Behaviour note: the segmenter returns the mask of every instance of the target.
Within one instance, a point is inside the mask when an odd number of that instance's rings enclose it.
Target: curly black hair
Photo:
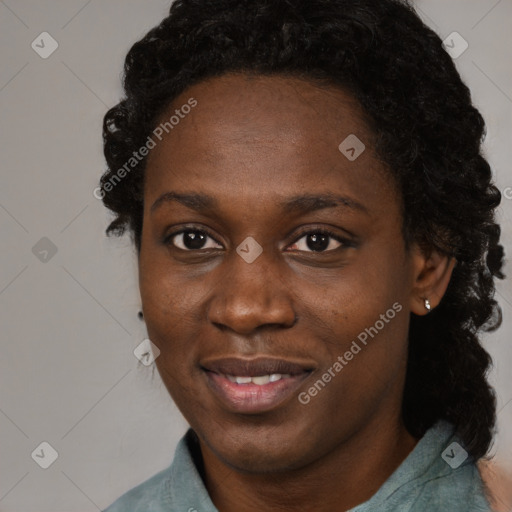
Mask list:
[[[485,123],[438,35],[423,23],[408,0],[176,0],[170,7],[170,15],[133,46],[127,54],[124,71],[125,97],[104,116],[104,152],[108,167],[100,180],[103,204],[116,214],[106,233],[122,235],[128,228],[139,253],[141,241],[145,158],[138,159],[127,173],[126,166],[134,151],[144,145],[171,101],[194,83],[230,72],[296,77],[345,89],[360,102],[373,136],[375,153],[391,172],[403,199],[403,231],[406,248],[412,241],[454,257],[457,263],[446,293],[438,307],[426,316],[411,315],[408,364],[403,403],[403,418],[409,433],[420,438],[439,418],[452,422],[470,454],[476,459],[486,456],[495,432],[496,398],[486,379],[492,360],[479,341],[479,332],[496,330],[501,323],[501,310],[495,299],[495,277],[502,279],[503,247],[499,244],[500,232],[494,212],[502,197],[493,183],[491,169],[480,148],[485,135]]]

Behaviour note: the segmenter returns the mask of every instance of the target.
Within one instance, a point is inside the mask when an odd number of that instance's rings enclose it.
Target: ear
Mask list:
[[[425,298],[429,301],[431,306],[431,310],[438,306],[445,293],[450,281],[456,262],[455,258],[435,250],[426,251],[417,244],[412,248],[413,272],[413,281],[411,290],[410,305],[411,312],[421,316],[426,314],[430,311],[425,308]]]

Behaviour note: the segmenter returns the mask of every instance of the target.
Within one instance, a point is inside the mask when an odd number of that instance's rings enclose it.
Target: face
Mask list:
[[[371,136],[359,107],[349,94],[338,88],[322,88],[298,79],[230,74],[193,85],[174,101],[162,122],[180,110],[179,120],[152,149],[147,162],[144,197],[144,216],[139,268],[141,296],[149,337],[162,352],[156,361],[160,375],[181,412],[211,452],[231,466],[246,471],[272,471],[302,467],[331,452],[358,432],[399,421],[407,352],[409,306],[413,274],[411,259],[404,247],[400,200],[391,177],[372,152]],[[354,141],[340,150],[338,145],[353,134],[366,146],[360,155]]]

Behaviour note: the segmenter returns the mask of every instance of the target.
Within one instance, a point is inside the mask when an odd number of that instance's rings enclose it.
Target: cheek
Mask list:
[[[315,347],[315,354],[319,354],[324,365],[317,378],[328,380],[329,391],[321,391],[323,405],[331,410],[334,415],[340,414],[340,399],[354,410],[371,409],[388,388],[398,386],[406,368],[409,317],[406,305],[407,290],[403,283],[403,269],[398,273],[398,266],[393,264],[381,253],[379,258],[361,259],[351,271],[323,281],[313,288],[311,282],[305,283],[301,290],[299,302],[314,337],[324,340],[322,345]]]
[[[189,295],[187,288],[176,286],[168,275],[161,273],[155,265],[150,271],[142,272],[140,278],[140,289],[144,312],[144,317],[149,339],[160,349],[160,354],[155,363],[162,380],[173,400],[181,411],[188,416],[188,412],[199,406],[192,391],[195,387],[198,376],[195,371],[196,347],[190,340],[199,338],[198,328],[199,324],[191,318],[190,311],[193,306],[193,301]]]
[[[139,260],[139,286],[146,324],[156,327],[160,330],[175,324],[177,319],[187,307],[187,296],[189,292],[189,288],[180,284],[179,279],[180,273],[172,268],[160,249],[147,249],[151,242],[147,242],[142,248]]]
[[[142,250],[140,255],[139,266],[139,288],[142,301],[145,323],[149,338],[160,350],[160,355],[157,361],[157,366],[170,369],[174,372],[173,368],[178,366],[187,353],[179,347],[183,337],[184,321],[183,310],[187,308],[186,295],[186,289],[175,284],[172,279],[172,274],[167,271],[166,267],[154,256],[147,254]]]
[[[393,266],[384,262],[382,257],[365,259],[361,258],[348,268],[336,271],[313,279],[309,276],[296,280],[294,287],[296,292],[294,299],[299,315],[303,317],[310,328],[331,331],[331,340],[338,340],[340,345],[335,348],[343,348],[347,343],[378,322],[377,329],[382,334],[389,332],[392,327],[397,328],[397,317],[403,318],[404,314],[398,315],[397,309],[403,309],[406,302],[407,292],[403,282],[403,274],[398,273]],[[399,331],[403,332],[403,325]]]

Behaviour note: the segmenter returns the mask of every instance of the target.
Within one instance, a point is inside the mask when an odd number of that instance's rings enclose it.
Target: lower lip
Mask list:
[[[302,383],[310,374],[309,372],[261,385],[251,383],[245,384],[238,384],[219,374],[209,371],[205,371],[208,380],[208,384],[215,394],[227,408],[234,412],[245,413],[257,413],[266,412],[274,408],[293,395]]]

